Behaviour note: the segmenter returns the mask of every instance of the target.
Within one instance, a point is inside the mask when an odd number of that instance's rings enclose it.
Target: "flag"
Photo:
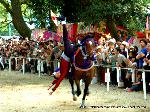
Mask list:
[[[56,14],[52,12],[52,9],[51,12],[51,17],[56,26],[58,26]]]
[[[149,30],[149,17],[147,15],[146,22],[146,30]]]

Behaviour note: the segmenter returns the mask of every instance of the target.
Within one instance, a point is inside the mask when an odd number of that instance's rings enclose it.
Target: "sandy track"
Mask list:
[[[76,102],[72,101],[72,97],[70,87],[68,80],[64,80],[59,88],[52,96],[49,96],[47,89],[48,85],[53,78],[51,78],[48,76],[41,76],[39,79],[38,75],[28,74],[23,75],[19,72],[4,72],[0,71],[0,112],[106,112],[104,111],[111,112],[150,112],[150,95],[147,95],[147,100],[143,100],[143,92],[134,92],[130,93],[126,92],[122,89],[118,89],[117,87],[111,87],[109,92],[106,91],[106,86],[103,85],[93,84],[90,87],[91,94],[87,97],[86,104],[87,108],[83,109],[80,109],[79,107],[81,100],[82,96],[80,96]],[[97,106],[96,108],[92,108],[92,106]],[[108,106],[110,107],[105,107]]]

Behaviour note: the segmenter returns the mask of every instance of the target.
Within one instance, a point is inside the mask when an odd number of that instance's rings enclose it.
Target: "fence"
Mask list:
[[[116,67],[104,66],[107,70],[106,69],[105,77],[105,81],[107,84],[107,91],[109,91],[110,76],[110,71],[109,73],[110,70],[108,69],[112,68],[116,68],[117,70],[117,82],[119,83],[120,82],[119,78],[121,74],[121,69],[127,69],[127,70],[131,69],[133,70],[132,75],[132,82],[135,82],[135,73],[135,69],[133,69],[134,68],[126,68]],[[144,99],[147,99],[146,94],[146,85],[145,76],[145,72],[150,72],[150,70],[138,69],[136,69],[137,70],[137,71],[141,71],[142,73],[143,87]],[[97,64],[96,66],[98,66]]]
[[[128,69],[126,70],[132,69],[133,73],[132,71],[132,82],[135,82],[135,68],[134,70],[133,68],[124,68],[118,67],[106,66],[102,66],[106,68],[105,77],[105,81],[107,84],[107,91],[111,90],[109,89],[110,87],[109,82],[110,84],[110,68],[116,68],[117,70],[117,80],[118,84],[120,81],[119,79],[121,74],[121,69]],[[147,99],[146,94],[146,85],[145,76],[145,72],[150,72],[150,70],[138,69],[136,69],[137,70],[137,71],[141,71],[142,72],[143,86],[144,99]],[[23,59],[22,69],[23,71],[23,76],[25,73],[25,58],[23,57],[10,57],[9,60],[9,72],[11,72],[11,59],[14,58],[16,59],[19,58]],[[31,58],[29,59],[34,59],[38,60],[39,71],[38,69],[39,78],[41,75],[41,68],[40,70],[41,66],[41,62],[42,62],[40,58]],[[56,68],[57,65],[58,68],[59,64],[59,60],[54,60],[56,61],[51,61],[57,64],[56,65],[54,68]],[[94,65],[97,66],[101,66],[99,65]]]
[[[9,72],[11,72],[11,59],[13,59],[14,58],[17,64],[17,59],[22,59],[23,60],[22,65],[22,72],[24,76],[25,72],[25,59],[32,60],[30,59],[37,60],[38,60],[38,65],[37,63],[38,69],[38,74],[40,78],[41,74],[41,67],[43,60],[44,59],[36,58],[31,58],[17,57],[10,57],[9,60]],[[54,69],[59,66],[59,60],[53,60],[55,61],[50,61],[48,62],[53,62],[54,65]]]

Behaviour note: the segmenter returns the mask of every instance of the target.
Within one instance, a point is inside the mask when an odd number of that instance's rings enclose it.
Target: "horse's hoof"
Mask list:
[[[77,101],[77,99],[74,95],[73,97],[73,101]]]
[[[81,105],[80,108],[86,108],[86,106],[85,105]]]
[[[75,92],[78,97],[81,95],[81,91],[77,91]]]
[[[88,91],[87,90],[86,96],[89,96],[90,92]]]

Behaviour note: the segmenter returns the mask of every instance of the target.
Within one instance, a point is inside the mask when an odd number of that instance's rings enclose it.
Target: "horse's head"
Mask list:
[[[95,44],[94,43],[93,35],[88,35],[82,39],[80,43],[80,49],[79,47],[74,57],[74,63],[75,69],[78,69],[80,71],[86,71],[90,70],[93,66],[94,64],[93,62],[95,58],[94,57]]]
[[[92,56],[94,51],[95,46],[94,42],[93,35],[90,34],[86,36],[81,42],[83,50],[83,52],[86,54],[84,55],[91,56]]]

